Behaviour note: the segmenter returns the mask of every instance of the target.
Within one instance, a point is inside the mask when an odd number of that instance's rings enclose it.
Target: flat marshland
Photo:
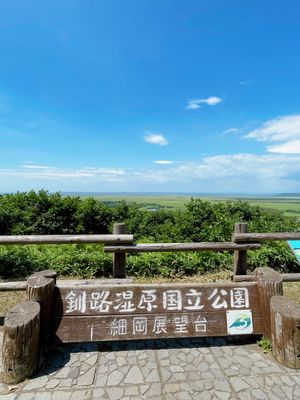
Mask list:
[[[134,203],[138,204],[145,209],[157,209],[161,208],[174,209],[183,209],[185,205],[190,201],[191,197],[214,202],[237,200],[247,201],[250,205],[257,206],[268,209],[275,209],[283,212],[287,216],[300,216],[300,196],[277,195],[271,196],[237,196],[233,195],[223,196],[220,195],[212,196],[205,195],[169,194],[96,194],[91,196],[92,197],[102,202],[112,205],[116,205],[122,201],[129,203]],[[82,198],[88,197],[87,195],[81,194],[77,194]]]

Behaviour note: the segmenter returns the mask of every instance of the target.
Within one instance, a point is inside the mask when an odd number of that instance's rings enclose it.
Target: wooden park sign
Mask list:
[[[237,284],[184,284],[124,285],[78,286],[71,288],[55,288],[53,311],[54,316],[53,325],[53,332],[57,339],[63,342],[123,340],[209,336],[217,336],[243,334],[259,334],[263,332],[261,307],[259,301],[257,283],[246,282]]]
[[[201,284],[166,284],[140,285],[129,283],[124,280],[115,281],[114,284],[98,283],[56,285],[56,274],[52,271],[42,271],[27,279],[27,300],[13,308],[5,317],[2,354],[3,364],[2,381],[6,383],[17,383],[29,377],[38,367],[39,354],[45,345],[54,340],[61,342],[78,342],[198,337],[261,334],[272,340],[274,358],[292,368],[300,368],[300,307],[283,296],[281,275],[269,268],[258,268],[255,272],[255,282],[245,282]]]

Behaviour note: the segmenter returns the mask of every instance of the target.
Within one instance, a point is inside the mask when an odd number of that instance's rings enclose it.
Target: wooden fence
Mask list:
[[[190,251],[194,252],[205,251],[234,251],[234,260],[232,280],[236,282],[249,281],[255,280],[254,275],[247,275],[247,251],[261,249],[261,242],[272,240],[280,240],[282,241],[300,239],[300,232],[258,233],[248,233],[248,228],[246,223],[236,223],[231,242],[208,242],[186,243],[161,243],[139,244],[134,244],[134,235],[126,233],[126,228],[124,223],[116,223],[113,227],[113,234],[99,235],[45,235],[15,236],[0,236],[0,245],[67,244],[84,244],[88,243],[103,244],[105,252],[112,253],[113,257],[113,277],[122,279],[126,278],[126,254],[148,252],[183,252]],[[26,281],[21,281],[17,282],[0,282],[0,291],[19,291],[26,290]],[[292,274],[282,274],[283,282],[300,281],[300,273],[294,273]]]
[[[134,244],[133,235],[127,235],[124,224],[115,224],[111,235],[0,236],[0,244],[103,243],[105,251],[113,254],[113,274],[115,279],[109,280],[68,281],[61,282],[56,281],[56,273],[50,270],[38,272],[23,282],[6,282],[0,284],[0,290],[26,290],[27,300],[13,308],[5,317],[2,355],[3,361],[2,380],[6,383],[17,383],[27,378],[37,369],[41,350],[52,340],[64,342],[147,339],[160,338],[177,338],[199,336],[216,336],[250,334],[262,334],[272,340],[274,358],[292,368],[300,368],[300,306],[283,296],[282,282],[300,280],[300,274],[280,274],[268,268],[257,268],[254,275],[247,275],[247,251],[260,249],[262,240],[277,240],[300,239],[300,233],[247,233],[247,224],[239,223],[235,227],[232,242],[222,242],[142,244]],[[234,251],[233,283],[193,284],[137,285],[126,279],[126,254],[142,252],[163,252],[166,251]]]

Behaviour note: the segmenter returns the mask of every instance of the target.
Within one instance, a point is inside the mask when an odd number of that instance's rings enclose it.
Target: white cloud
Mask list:
[[[250,132],[246,136],[246,138],[251,138],[256,139],[259,141],[270,141],[274,142],[279,141],[284,141],[292,139],[300,139],[300,113],[295,115],[281,116],[266,122],[260,127]]]
[[[72,179],[91,178],[100,178],[104,180],[113,181],[117,180],[125,174],[125,170],[120,168],[95,168],[69,169],[65,169],[53,167],[49,167],[36,165],[24,165],[14,169],[0,169],[0,176],[8,176],[21,178],[28,179],[35,179],[58,180],[68,178]]]
[[[284,155],[272,155],[268,154],[264,155],[250,154],[222,155],[211,156],[203,158],[201,163],[193,166],[194,173],[199,177],[218,178],[241,178],[246,179],[251,177],[256,179],[263,180],[276,177],[284,177],[291,173],[300,172],[300,157],[297,156],[292,158]],[[247,179],[243,184],[248,185]]]
[[[272,153],[276,153],[295,154],[300,154],[300,140],[293,140],[282,144],[270,146],[267,147],[267,151]]]
[[[274,143],[278,142],[278,144],[274,144],[267,146],[266,150],[270,153],[295,154],[300,154],[300,114],[296,114],[294,115],[290,115],[278,117],[274,119],[266,121],[262,126],[248,133],[245,137],[255,139],[262,142],[270,142]]]
[[[161,134],[157,133],[158,134],[153,133],[149,133],[144,136],[144,138],[145,142],[149,143],[163,146],[168,144],[168,142],[166,138]]]
[[[289,191],[300,191],[300,181],[295,176],[300,176],[300,156],[296,155],[272,154],[259,155],[253,154],[236,154],[234,155],[220,155],[205,157],[197,162],[187,162],[153,173],[151,176],[148,171],[146,179],[155,179],[166,184],[172,182],[175,187],[194,191],[205,192],[234,192],[247,193],[251,192],[258,193]]]
[[[176,161],[166,160],[158,160],[153,162],[156,164],[167,165],[174,164],[175,162]]]
[[[48,169],[51,167],[39,165],[30,164],[26,164],[21,166],[21,167],[25,169]]]
[[[184,108],[188,110],[193,110],[198,109],[202,107],[202,104],[205,104],[210,106],[214,106],[222,102],[223,100],[222,98],[214,96],[212,96],[205,99],[192,99],[188,100],[188,105]]]
[[[203,101],[202,102],[207,104],[208,105],[213,106],[218,104],[222,102],[223,100],[219,97],[210,97],[206,99],[201,100]]]
[[[185,108],[185,109],[189,110],[193,110],[200,109],[202,107],[199,103],[192,100],[190,100]]]
[[[49,190],[78,191],[138,191],[219,192],[262,193],[273,192],[300,191],[300,154],[269,154],[264,155],[250,154],[241,154],[206,156],[192,162],[181,162],[177,161],[172,164],[167,160],[158,160],[152,168],[117,168],[89,167],[74,169],[49,167],[45,168],[27,168],[23,166],[13,169],[0,169],[0,182],[2,191],[28,190],[32,188],[45,188]]]

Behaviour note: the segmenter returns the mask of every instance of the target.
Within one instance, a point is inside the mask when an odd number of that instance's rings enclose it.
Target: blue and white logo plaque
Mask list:
[[[227,322],[227,326],[228,334],[231,335],[252,334],[253,332],[253,326],[252,311],[250,310],[227,310],[226,312]]]

